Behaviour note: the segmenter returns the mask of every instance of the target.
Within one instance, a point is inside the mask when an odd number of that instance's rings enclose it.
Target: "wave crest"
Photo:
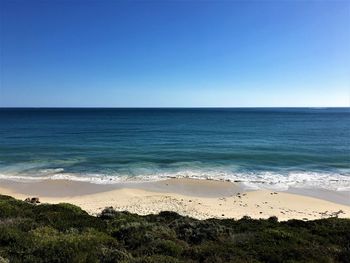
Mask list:
[[[286,173],[282,173],[266,171],[262,172],[230,172],[220,171],[184,170],[169,172],[163,172],[159,171],[136,175],[122,174],[74,173],[65,172],[63,168],[56,168],[54,169],[42,169],[36,174],[0,174],[0,179],[14,180],[16,181],[67,180],[94,183],[95,184],[111,184],[127,182],[142,182],[157,181],[172,178],[188,178],[214,180],[222,180],[240,183],[249,189],[258,189],[262,188],[280,190],[287,190],[291,187],[302,188],[320,188],[339,191],[350,191],[350,174],[318,172],[293,171]]]

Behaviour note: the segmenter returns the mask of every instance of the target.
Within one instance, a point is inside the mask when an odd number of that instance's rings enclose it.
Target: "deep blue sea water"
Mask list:
[[[2,108],[0,112],[0,178],[21,179],[63,178],[101,183],[112,183],[124,181],[154,180],[171,177],[186,177],[224,179],[243,182],[249,186],[286,187],[290,186],[303,187],[321,187],[340,190],[350,189],[350,108],[249,108],[153,109],[11,109]]]

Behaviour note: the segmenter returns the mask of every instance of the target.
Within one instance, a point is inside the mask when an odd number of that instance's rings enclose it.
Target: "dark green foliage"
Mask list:
[[[350,219],[333,218],[311,221],[292,220],[285,222],[278,222],[277,218],[273,217],[266,220],[254,220],[246,216],[240,220],[220,219],[198,220],[181,216],[173,212],[163,212],[157,215],[140,216],[126,212],[118,212],[110,208],[104,210],[98,218],[89,215],[78,207],[68,204],[49,205],[45,204],[35,205],[16,200],[10,197],[0,195],[0,263],[11,262],[109,262],[140,263],[167,262],[171,263],[188,262],[338,262],[350,262]]]

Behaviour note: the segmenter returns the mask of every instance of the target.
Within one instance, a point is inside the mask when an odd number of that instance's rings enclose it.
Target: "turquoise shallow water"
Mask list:
[[[243,182],[250,187],[270,187],[285,188],[289,186],[302,187],[319,187],[340,190],[350,189],[350,108],[278,108],[160,109],[10,109],[2,108],[0,112],[0,178],[35,180],[45,178],[61,178],[99,183],[112,183],[122,181],[154,180],[171,177],[186,177],[224,179]]]

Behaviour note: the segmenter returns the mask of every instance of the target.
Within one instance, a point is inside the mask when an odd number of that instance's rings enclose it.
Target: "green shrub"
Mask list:
[[[173,212],[162,212],[157,215],[140,216],[136,214],[108,209],[98,217],[91,216],[77,206],[66,204],[50,205],[46,204],[34,205],[19,201],[7,196],[0,196],[0,263],[15,262],[122,262],[126,263],[137,262],[167,262],[171,263],[186,262],[334,262],[349,262],[350,256],[350,219],[333,218],[310,221],[291,220],[279,223],[277,218],[273,217],[266,220],[256,220],[246,217],[239,220],[225,219],[221,220],[217,219],[199,220],[181,216]]]
[[[4,258],[0,256],[0,263],[9,263],[10,261],[9,260]]]

